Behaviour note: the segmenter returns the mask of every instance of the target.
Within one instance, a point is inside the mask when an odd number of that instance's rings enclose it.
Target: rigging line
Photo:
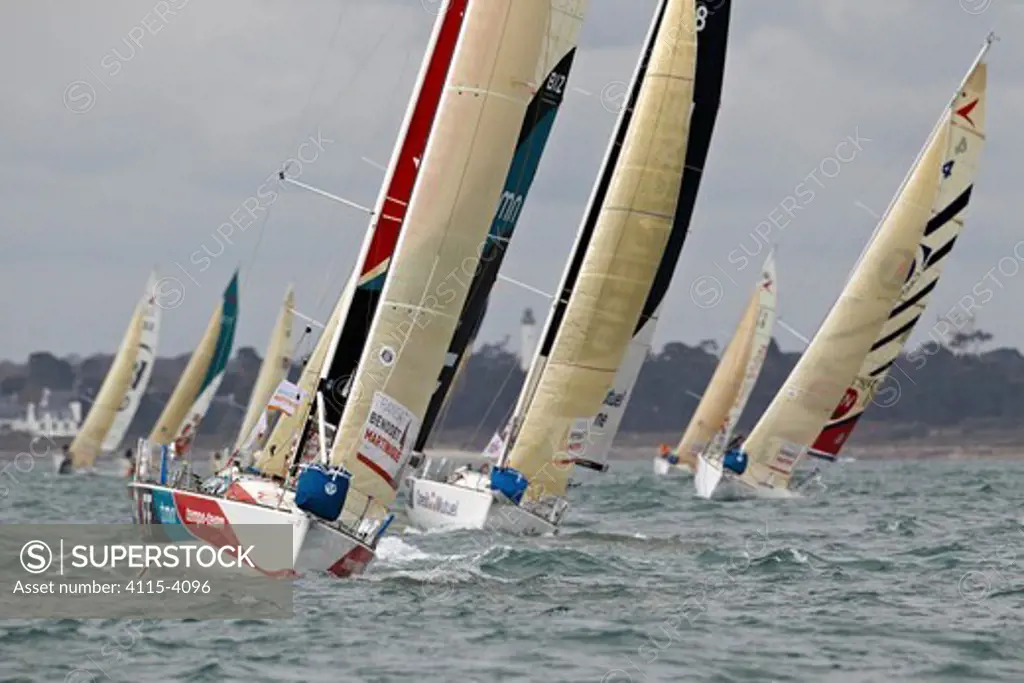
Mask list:
[[[509,371],[493,397],[486,411],[485,411],[471,437],[463,445],[463,449],[471,448],[484,424],[498,401],[515,370],[519,368],[518,359],[515,359],[510,365]],[[499,424],[499,430],[503,427]]]
[[[264,237],[272,208],[273,204],[271,202],[267,207],[263,215],[256,242],[244,267],[244,273],[241,284],[241,289],[247,289],[247,284],[251,276],[255,266],[259,249]]]

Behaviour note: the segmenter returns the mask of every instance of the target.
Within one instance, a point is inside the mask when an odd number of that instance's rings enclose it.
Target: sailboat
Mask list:
[[[117,451],[135,414],[150,379],[159,331],[160,309],[154,299],[155,274],[151,274],[143,295],[136,306],[126,332],[89,412],[69,448],[72,469],[80,471],[92,470],[98,454]],[[55,463],[58,473],[64,457],[59,455]]]
[[[859,373],[913,274],[921,267],[919,247],[928,226],[934,219],[943,163],[953,135],[952,111],[946,110],[919,159],[851,275],[842,293],[795,367],[741,448],[700,455],[694,482],[698,495],[704,498],[754,495],[774,498],[798,495],[789,488],[793,471],[814,442]]]
[[[576,459],[576,464],[602,471],[643,364],[650,350],[663,302],[688,233],[716,121],[722,93],[732,0],[721,0],[711,3],[698,0],[695,7],[695,26],[697,33],[697,64],[684,174],[679,190],[672,231],[629,347],[602,405],[588,420],[579,420],[578,438],[586,441],[587,458]],[[525,386],[512,419],[496,432],[487,448],[490,452],[497,443],[504,447],[515,420],[520,419],[549,356],[564,317],[564,310],[577,282],[580,267],[592,237],[597,214],[593,207],[599,207],[608,191],[612,170],[625,137],[639,93],[655,33],[652,28],[645,41],[640,60],[625,99],[624,111],[617,124],[610,148],[590,202],[591,210],[578,236],[550,316],[537,345],[529,358]],[[655,23],[663,14],[663,1],[655,12]]]
[[[374,216],[354,272],[339,303],[342,311],[331,333],[316,388],[282,483],[267,477],[243,476],[231,482],[224,496],[205,494],[229,520],[258,512],[276,515],[276,523],[301,527],[304,540],[295,544],[295,568],[318,569],[342,576],[360,573],[373,558],[376,546],[390,523],[396,485],[444,362],[445,352],[466,296],[467,280],[440,290],[485,239],[513,155],[518,131],[532,94],[532,79],[551,14],[550,0],[451,0],[438,18],[428,54]],[[371,310],[369,331],[365,329],[365,310]]]
[[[176,457],[182,457],[189,451],[199,426],[207,411],[224,377],[232,349],[238,314],[238,271],[236,270],[223,294],[221,304],[214,312],[202,337],[151,432],[147,442],[154,445],[170,445]]]
[[[294,290],[289,286],[265,352],[246,410],[244,418],[231,453],[247,455],[259,444],[268,427],[266,407],[275,390],[287,374],[291,363],[291,344],[294,304]]]
[[[724,352],[694,414],[674,452],[663,445],[661,454],[654,457],[654,472],[658,475],[666,475],[673,471],[693,472],[696,468],[698,455],[705,450],[720,451],[727,445],[750,396],[765,361],[771,338],[776,313],[777,281],[773,250],[765,261],[757,284],[752,294],[736,332]]]
[[[410,493],[409,520],[424,528],[489,528],[532,534],[553,533],[567,508],[565,494],[572,463],[580,453],[576,424],[596,412],[614,379],[641,314],[672,233],[677,200],[685,165],[697,52],[695,0],[667,0],[659,4],[633,82],[630,103],[623,109],[577,239],[577,247],[547,322],[547,330],[558,329],[552,346],[538,350],[512,420],[514,427],[498,465],[487,472],[458,471],[449,482],[414,480]],[[570,276],[577,286],[565,286]]]
[[[924,311],[962,230],[985,140],[987,65],[983,60],[995,37],[991,33],[949,106],[952,117],[951,137],[942,164],[942,178],[934,213],[919,244],[913,270],[887,320],[860,369],[811,447],[809,455],[827,461],[834,461],[876,393],[896,365],[896,361]]]

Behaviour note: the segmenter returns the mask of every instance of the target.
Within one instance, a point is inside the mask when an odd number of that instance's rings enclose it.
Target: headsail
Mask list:
[[[274,327],[255,383],[251,394],[245,416],[232,451],[238,451],[245,442],[249,441],[254,428],[261,415],[265,415],[265,408],[271,396],[287,373],[291,363],[291,343],[294,301],[293,288],[289,286],[278,317]]]
[[[199,422],[204,417],[221,382],[231,353],[238,312],[238,272],[236,271],[224,292],[221,304],[214,312],[203,336],[194,352],[149,437],[150,444],[168,445],[175,441],[179,453],[184,452],[190,444]]]
[[[933,217],[929,222],[919,246],[907,282],[855,380],[848,388],[812,447],[810,454],[828,460],[834,460],[891,370],[925,309],[964,225],[964,218],[974,185],[978,164],[985,140],[987,66],[982,60],[983,52],[958,91],[949,108],[952,113],[951,133],[943,158],[941,183]]]
[[[69,448],[75,469],[92,467],[102,448],[102,444],[131,385],[133,378],[132,372],[139,349],[145,310],[144,302],[139,302],[136,306],[128,327],[117,352],[91,407],[84,421]]]
[[[697,54],[694,0],[669,0],[660,5],[653,32],[655,36],[623,143],[609,176],[600,175],[594,197],[604,194],[599,204],[590,207],[581,233],[589,231],[591,236],[559,323],[544,366],[506,461],[530,481],[529,498],[565,494],[572,458],[582,456],[582,441],[569,434],[598,410],[612,383],[635,330],[671,235],[685,165]],[[593,211],[598,212],[592,228],[587,227]]]
[[[744,444],[749,461],[742,478],[756,486],[762,484],[785,488],[795,465],[820,432],[846,388],[855,377],[887,319],[911,270],[917,250],[938,193],[941,163],[949,135],[947,115],[880,227],[822,325]]]
[[[518,134],[534,89],[532,82],[551,16],[550,0],[472,0],[466,13],[465,22],[407,216],[408,227],[400,238],[382,296],[331,452],[331,461],[352,471],[353,488],[373,500],[375,506],[388,506],[394,500],[400,472],[415,440],[419,423],[425,413],[468,292],[468,286],[513,157]],[[350,493],[348,500],[360,506],[366,501]]]
[[[737,330],[724,351],[699,404],[676,449],[680,461],[695,469],[697,455],[709,446],[714,450],[724,447],[741,415],[762,368],[770,341],[775,318],[777,289],[773,252],[766,261]]]
[[[156,274],[152,272],[139,305],[143,308],[141,334],[132,372],[132,379],[103,442],[102,448],[103,452],[112,452],[119,448],[134,418],[151,379],[157,351],[161,314],[162,308],[157,304],[154,290],[156,285]]]
[[[262,451],[255,457],[255,466],[265,474],[283,477],[287,472],[300,431],[308,419],[312,400],[334,335],[340,323],[347,297],[343,295],[338,301],[314,348],[302,370],[298,384],[302,397],[298,408],[292,415],[282,414],[274,425]],[[354,286],[351,279],[348,286]]]
[[[488,239],[479,257],[466,302],[460,315],[460,321],[449,347],[445,365],[440,375],[438,389],[433,396],[422,423],[415,449],[420,452],[425,448],[439,414],[454,384],[456,369],[468,354],[471,342],[484,318],[489,297],[537,170],[565,93],[576,49],[577,37],[589,0],[552,0],[546,44],[534,75],[534,83],[543,84],[536,91],[526,111],[516,148],[496,212],[492,220]]]

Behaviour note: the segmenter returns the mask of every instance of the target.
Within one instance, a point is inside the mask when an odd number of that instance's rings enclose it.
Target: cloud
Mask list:
[[[165,315],[160,354],[191,351],[233,268],[243,266],[239,344],[263,345],[288,282],[295,281],[299,309],[324,319],[352,266],[367,222],[365,215],[288,187],[258,221],[232,236],[233,244],[201,274],[190,260],[197,250],[217,248],[214,234],[311,135],[332,139],[313,164],[304,165],[302,180],[366,205],[374,203],[382,172],[371,163],[386,164],[433,22],[419,0],[310,0],[299,5],[253,0],[206,3],[167,0],[176,11],[152,34],[154,5],[110,1],[100,9],[51,1],[7,7],[0,56],[4,58],[7,106],[0,110],[2,237],[0,358],[20,359],[33,349],[83,353],[113,350],[150,269],[174,276],[179,264],[197,278],[181,307]],[[728,263],[728,257],[770,213],[845,137],[858,131],[871,141],[779,235],[780,310],[787,321],[809,335],[825,315],[876,222],[867,210],[882,212],[991,24],[1004,36],[991,55],[989,141],[965,233],[936,294],[932,312],[945,311],[1018,242],[1020,202],[1015,170],[1024,148],[1015,117],[1024,107],[1024,77],[1014,66],[1024,61],[1024,11],[1005,2],[972,16],[954,2],[922,11],[919,3],[793,0],[780,4],[735,3],[724,100],[691,232],[663,313],[656,341],[730,336],[755,276],[753,268],[733,273],[720,305],[704,311],[688,300],[692,280]],[[549,292],[557,284],[614,122],[598,97],[608,82],[629,80],[654,1],[592,0],[568,94],[507,260],[504,273]],[[548,302],[537,295],[500,282],[480,337],[489,340],[515,332],[524,305],[543,312]],[[979,325],[996,333],[997,341],[1018,346],[1024,333],[1017,313],[1024,277],[1013,280],[979,314]],[[65,106],[66,87],[77,80],[86,83],[70,95],[93,97],[89,111],[75,114]]]

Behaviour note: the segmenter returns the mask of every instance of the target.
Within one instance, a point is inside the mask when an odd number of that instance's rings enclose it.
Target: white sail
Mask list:
[[[570,434],[597,411],[612,384],[635,329],[671,232],[686,156],[696,60],[695,5],[693,0],[667,1],[632,118],[588,248],[556,338],[508,457],[508,463],[529,480],[529,498],[564,495],[573,462],[566,457],[583,455],[578,435],[570,441]]]
[[[74,469],[91,468],[101,451],[102,445],[128,390],[133,378],[132,371],[138,351],[145,308],[140,301],[135,308],[126,332],[110,367],[86,417],[69,448]]]
[[[353,488],[372,500],[378,513],[394,500],[400,473],[432,394],[476,266],[476,259],[495,211],[525,113],[536,84],[532,83],[551,15],[550,0],[471,0],[431,135],[382,295],[334,441],[330,461],[346,466],[353,474]],[[367,501],[350,493],[348,500],[362,509]]]
[[[829,460],[834,459],[848,439],[859,419],[885,381],[926,307],[964,225],[964,219],[973,188],[985,139],[987,65],[979,60],[984,56],[984,50],[947,109],[952,115],[951,133],[943,157],[941,183],[932,218],[919,245],[911,272],[898,300],[855,378],[837,405],[827,424],[813,444],[811,454]]]
[[[152,376],[157,352],[162,308],[156,303],[154,290],[156,283],[156,274],[152,272],[140,303],[143,310],[141,336],[132,372],[132,380],[101,447],[104,452],[113,452],[119,448],[136,414],[142,399],[145,394]]]
[[[768,257],[736,331],[723,353],[708,385],[676,449],[679,461],[695,471],[698,454],[709,448],[714,451],[724,448],[749,398],[765,360],[775,318],[777,286],[773,253]]]
[[[753,486],[765,485],[772,488],[786,488],[795,465],[819,433],[846,389],[855,377],[895,304],[912,265],[938,193],[942,157],[949,137],[948,114],[851,276],[837,301],[793,370],[742,446],[750,459],[742,477]]]
[[[291,361],[291,344],[294,302],[294,294],[291,286],[289,286],[273,330],[248,404],[243,422],[232,450],[238,451],[244,443],[252,444],[250,437],[257,422],[265,412],[266,405],[277,387],[287,374]]]

